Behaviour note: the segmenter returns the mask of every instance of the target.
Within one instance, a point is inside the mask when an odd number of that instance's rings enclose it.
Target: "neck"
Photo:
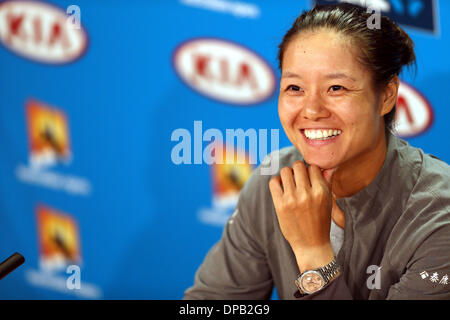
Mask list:
[[[332,189],[337,198],[348,197],[357,193],[366,187],[374,180],[381,169],[385,160],[387,151],[386,138],[384,127],[383,124],[380,129],[381,132],[379,136],[374,149],[368,153],[363,153],[357,157],[352,159],[341,165],[335,173],[334,176]]]

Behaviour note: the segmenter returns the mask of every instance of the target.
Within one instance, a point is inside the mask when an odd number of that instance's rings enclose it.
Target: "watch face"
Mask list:
[[[319,290],[320,289],[324,286],[324,279],[318,272],[312,271],[305,273],[301,280],[301,285],[303,289],[306,293],[312,293]]]

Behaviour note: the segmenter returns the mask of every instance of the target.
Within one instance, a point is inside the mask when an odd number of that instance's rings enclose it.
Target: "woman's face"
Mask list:
[[[380,136],[380,131],[383,127],[383,122],[380,99],[371,88],[371,74],[356,61],[354,48],[343,38],[332,31],[320,31],[320,32],[304,34],[293,38],[285,50],[282,62],[282,75],[280,85],[279,102],[278,106],[281,123],[289,139],[302,154],[307,163],[316,165],[323,169],[328,169],[336,167],[352,159],[375,148],[376,143]],[[340,130],[341,134],[331,139],[322,141],[309,139],[304,135],[313,133],[317,136],[318,129],[323,134],[323,129],[334,134],[335,130]]]

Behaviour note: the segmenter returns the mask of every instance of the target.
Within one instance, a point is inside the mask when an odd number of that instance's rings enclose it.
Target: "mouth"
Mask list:
[[[319,130],[315,129],[316,130],[306,129],[300,129],[301,134],[307,144],[311,146],[322,146],[334,143],[337,141],[342,134],[342,130],[338,129],[323,129]]]

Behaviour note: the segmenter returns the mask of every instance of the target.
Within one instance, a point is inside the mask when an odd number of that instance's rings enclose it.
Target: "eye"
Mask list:
[[[289,85],[286,89],[286,91],[299,91],[302,89],[298,86],[294,85]]]
[[[346,89],[342,86],[338,85],[334,85],[330,87],[330,89],[333,88],[333,90],[331,91],[335,92],[340,90],[338,89]]]

